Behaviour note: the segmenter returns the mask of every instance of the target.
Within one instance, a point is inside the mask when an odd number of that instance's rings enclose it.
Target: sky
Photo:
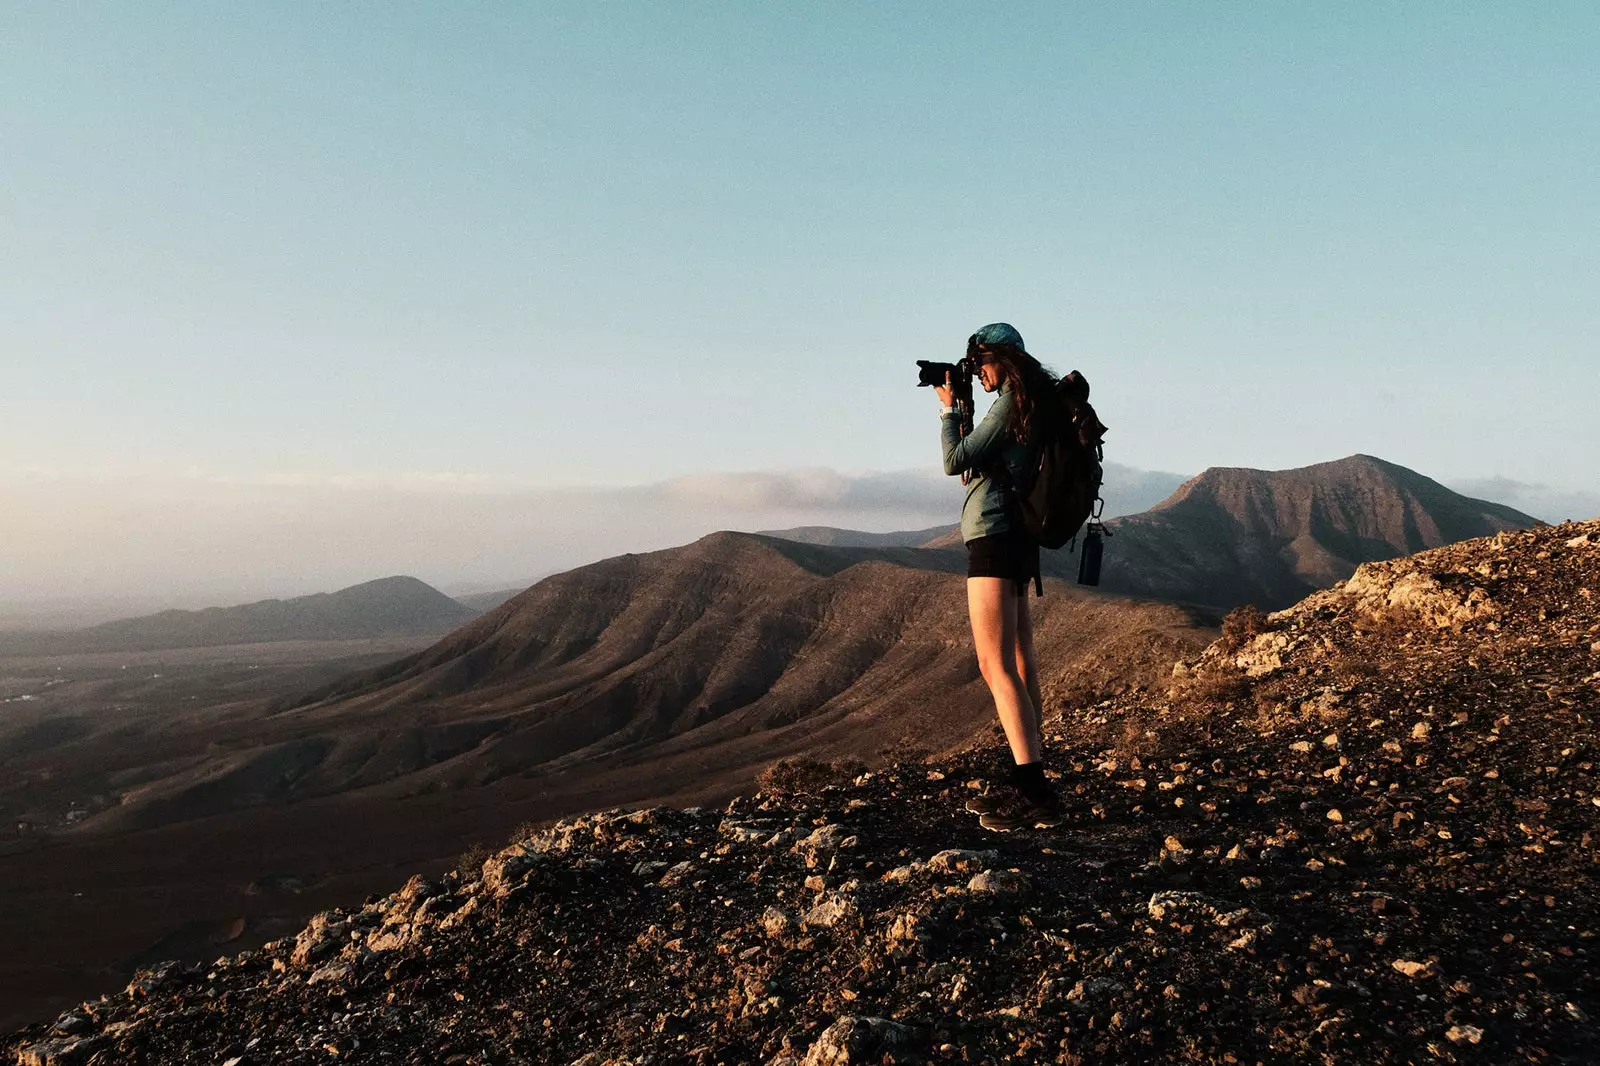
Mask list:
[[[397,571],[447,585],[517,579],[710,531],[827,522],[879,530],[956,519],[960,487],[938,478],[935,398],[914,386],[915,358],[955,359],[977,325],[1009,320],[1045,365],[1090,377],[1113,459],[1137,470],[1191,474],[1212,465],[1290,468],[1363,451],[1545,513],[1600,506],[1600,420],[1593,416],[1600,300],[1600,9],[1589,3],[1400,5],[1152,4],[0,4],[0,494],[0,600],[294,594]]]

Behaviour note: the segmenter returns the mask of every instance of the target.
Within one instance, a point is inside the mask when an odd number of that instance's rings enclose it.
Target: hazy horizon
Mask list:
[[[329,591],[392,574],[409,574],[455,596],[503,589],[617,554],[670,548],[723,528],[749,532],[820,524],[878,533],[956,523],[960,482],[926,470],[851,475],[819,470],[700,475],[647,485],[606,488],[515,488],[420,480],[409,483],[279,481],[255,484],[194,479],[181,487],[146,485],[142,493],[125,481],[35,480],[31,500],[9,485],[13,500],[23,502],[0,521],[8,542],[51,546],[0,560],[0,628],[82,624],[161,609],[218,606]],[[1565,492],[1505,479],[1437,479],[1457,492],[1517,508],[1546,522],[1600,516],[1600,493]],[[1191,475],[1141,470],[1108,463],[1108,516],[1138,512],[1156,504]],[[83,531],[109,528],[122,533],[97,544],[85,541]],[[174,505],[202,507],[188,524],[175,520]],[[26,514],[41,522],[30,530],[19,519]]]

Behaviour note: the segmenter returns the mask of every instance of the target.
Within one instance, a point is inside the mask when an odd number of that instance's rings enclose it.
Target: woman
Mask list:
[[[1039,548],[1021,529],[1014,498],[1015,486],[1026,487],[1038,460],[1037,442],[1054,391],[1055,377],[1026,352],[1021,335],[1007,323],[985,325],[969,338],[968,349],[985,392],[999,393],[981,423],[963,438],[949,380],[935,390],[943,406],[941,420],[944,469],[947,475],[965,474],[967,487],[960,527],[968,553],[968,606],[980,670],[994,701],[1014,761],[1008,785],[968,800],[967,809],[981,815],[980,824],[995,831],[1054,826],[1061,822],[1060,802],[1045,775],[1040,727],[1040,696],[1026,588],[1039,579]]]

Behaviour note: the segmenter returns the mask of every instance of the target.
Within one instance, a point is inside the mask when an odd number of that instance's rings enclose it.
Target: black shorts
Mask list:
[[[1009,531],[1003,533],[977,538],[966,543],[968,558],[968,577],[991,577],[1009,579],[1015,583],[1018,594],[1025,594],[1028,583],[1037,581],[1040,571],[1039,545],[1019,532]]]

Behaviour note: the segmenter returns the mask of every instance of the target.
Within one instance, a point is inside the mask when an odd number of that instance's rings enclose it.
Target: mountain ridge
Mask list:
[[[335,591],[285,599],[271,598],[240,605],[192,610],[173,609],[73,630],[0,634],[0,655],[64,655],[90,652],[143,651],[294,640],[341,640],[436,633],[455,628],[478,613],[414,577],[399,575],[362,582]]]

